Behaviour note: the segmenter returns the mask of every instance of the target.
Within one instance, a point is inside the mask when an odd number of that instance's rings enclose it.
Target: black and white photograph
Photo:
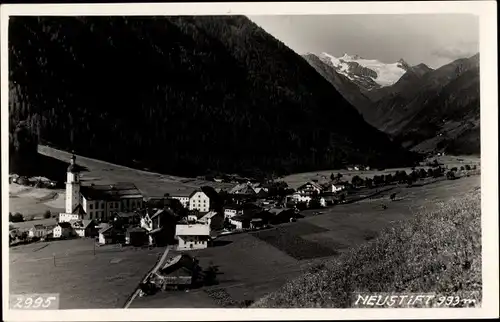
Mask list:
[[[393,316],[389,308],[405,308],[417,312],[454,312],[452,316],[498,316],[498,199],[496,3],[487,1],[443,2],[433,13],[432,4],[408,5],[408,14],[391,2],[401,12],[383,11],[378,3],[358,3],[359,7],[329,3],[298,7],[300,3],[276,4],[281,10],[251,10],[260,3],[191,4],[180,11],[179,3],[147,9],[147,4],[97,6],[55,5],[37,10],[37,5],[2,5],[2,200],[4,309],[13,320],[89,320],[103,317],[71,314],[72,310],[116,312],[129,321],[143,319],[159,309],[238,309],[239,319],[250,319],[255,309],[351,309],[363,317]],[[220,320],[216,313],[200,313],[199,319]],[[288,319],[300,316],[285,310]]]

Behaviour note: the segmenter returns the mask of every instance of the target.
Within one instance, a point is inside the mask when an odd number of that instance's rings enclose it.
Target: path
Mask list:
[[[168,254],[170,249],[167,247],[164,253],[157,263],[153,268],[145,277],[142,281],[142,283],[145,283],[149,277],[157,272],[157,271],[164,262]],[[140,291],[140,287],[138,286],[133,294],[130,298],[126,303],[124,307],[125,309],[129,308],[132,303],[137,296],[139,295]]]

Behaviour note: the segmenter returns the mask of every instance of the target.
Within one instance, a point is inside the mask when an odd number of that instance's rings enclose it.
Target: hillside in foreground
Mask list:
[[[286,307],[308,308],[319,307],[346,308],[351,307],[351,292],[402,292],[411,293],[415,292],[462,295],[469,291],[478,296],[476,298],[480,303],[482,286],[481,271],[481,215],[480,190],[474,190],[460,198],[441,204],[438,210],[429,212],[424,211],[416,215],[413,219],[388,229],[373,241],[342,255],[336,260],[328,261],[297,279],[289,282],[278,291],[271,294],[254,303],[253,307],[259,308]]]
[[[322,77],[302,58],[244,16],[200,16],[191,17],[11,17],[9,28],[10,97],[9,104],[11,129],[22,119],[40,139],[41,143],[78,154],[119,164],[171,174],[187,176],[204,174],[210,170],[240,173],[257,169],[269,172],[297,172],[325,168],[331,169],[348,162],[387,167],[412,163],[414,156],[390,141],[387,136],[366,123],[355,109]]]

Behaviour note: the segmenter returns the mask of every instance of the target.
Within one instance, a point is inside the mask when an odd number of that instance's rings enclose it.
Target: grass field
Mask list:
[[[9,283],[11,294],[39,293],[60,293],[60,309],[86,309],[109,308],[121,308],[147,272],[152,268],[164,249],[159,248],[153,249],[120,248],[109,246],[96,248],[96,253],[94,257],[93,239],[77,239],[24,245],[11,248],[9,253],[10,265],[10,276]]]
[[[139,308],[210,307],[238,307],[246,300],[256,300],[280,288],[290,280],[301,276],[305,271],[327,260],[334,260],[340,258],[352,248],[365,244],[377,238],[384,229],[412,219],[414,215],[424,208],[429,211],[439,209],[439,203],[454,197],[459,198],[480,187],[480,176],[471,176],[452,181],[446,180],[419,187],[410,188],[402,187],[396,188],[400,197],[398,201],[391,202],[389,198],[390,192],[379,195],[377,199],[369,199],[356,203],[336,206],[324,209],[322,214],[313,216],[313,210],[302,213],[306,216],[295,223],[287,223],[270,230],[256,233],[233,235],[220,238],[228,243],[228,245],[189,252],[199,259],[202,266],[212,263],[220,267],[219,285],[187,292],[166,292],[147,297],[137,299],[131,307]],[[384,210],[380,207],[381,202],[387,204],[389,209]]]
[[[173,195],[180,192],[194,188],[198,188],[205,185],[209,185],[215,188],[229,188],[234,186],[231,184],[227,184],[168,175],[164,175],[156,173],[134,169],[102,161],[81,156],[77,156],[76,162],[88,170],[81,173],[81,179],[83,183],[105,184],[109,184],[117,182],[133,182],[142,191],[145,196],[152,197],[157,197],[162,196],[166,193]],[[39,153],[48,157],[63,161],[68,162],[71,156],[69,153],[46,146],[39,145]],[[66,169],[60,169],[64,174]]]
[[[371,242],[352,249],[335,260],[327,261],[317,268],[307,272],[299,278],[289,282],[279,290],[268,295],[255,303],[253,307],[259,308],[280,307],[278,308],[297,307],[348,308],[352,306],[352,292],[369,292],[436,293],[441,295],[472,296],[480,305],[482,288],[481,273],[481,216],[480,191],[475,189],[450,201],[438,203],[434,207],[422,209],[413,219],[385,229],[379,237]]]

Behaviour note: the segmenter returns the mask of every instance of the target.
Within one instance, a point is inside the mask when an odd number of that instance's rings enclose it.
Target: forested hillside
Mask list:
[[[414,156],[389,141],[385,135],[365,123],[357,111],[303,59],[245,17],[239,16],[216,17],[11,17],[9,25],[10,101],[10,131],[22,120],[42,142],[80,154],[126,165],[145,167],[170,174],[197,175],[212,170],[239,173],[256,169],[279,172],[331,168],[345,162],[358,162],[387,166],[413,162]]]

